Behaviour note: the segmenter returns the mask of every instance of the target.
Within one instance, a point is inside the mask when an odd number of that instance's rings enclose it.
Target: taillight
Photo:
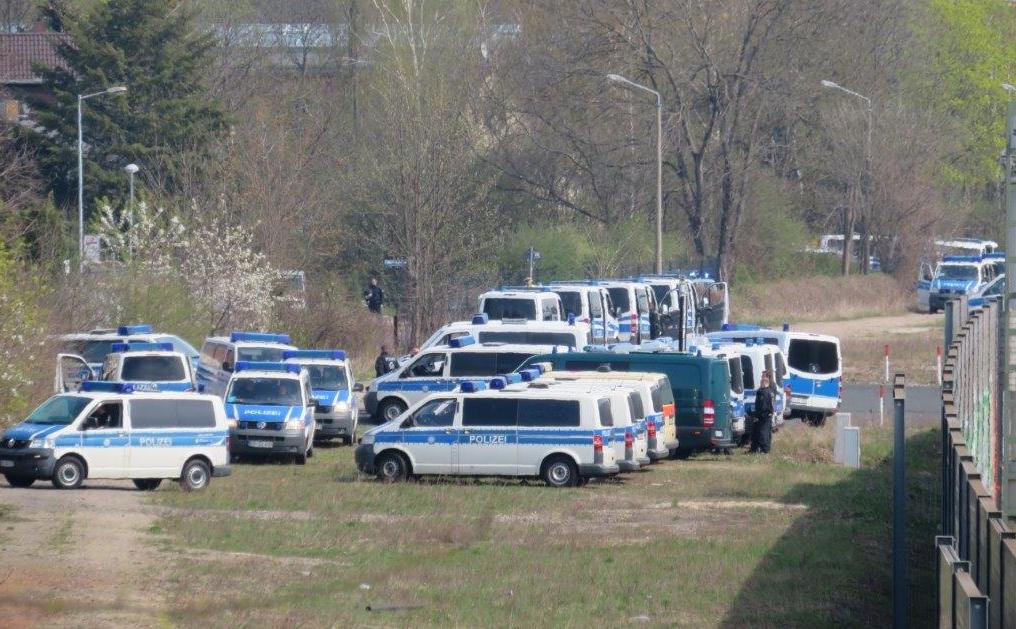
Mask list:
[[[705,400],[703,407],[703,425],[706,427],[712,427],[715,422],[715,408],[713,400]]]
[[[624,439],[625,449],[631,449],[634,444],[634,436],[632,432],[626,431]]]
[[[603,440],[601,435],[597,434],[593,436],[593,445],[594,451],[602,451],[603,447]]]
[[[633,333],[638,330],[639,325],[638,322],[638,315],[634,311],[631,315],[630,319]]]
[[[662,411],[665,417],[674,418],[676,415],[676,404],[663,404]]]
[[[655,421],[651,421],[647,423],[648,437],[652,438],[656,436],[656,430],[657,430],[656,426]]]

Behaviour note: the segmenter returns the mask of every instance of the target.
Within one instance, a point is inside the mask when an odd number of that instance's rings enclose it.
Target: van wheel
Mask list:
[[[84,467],[76,457],[68,456],[59,460],[54,469],[52,481],[53,486],[59,489],[75,489],[81,486],[84,478]]]
[[[575,464],[569,458],[562,456],[558,456],[550,459],[544,463],[542,475],[543,480],[551,487],[573,487],[577,485],[579,477]]]
[[[155,491],[160,485],[163,479],[131,479],[136,488],[143,491]]]
[[[393,452],[387,452],[379,456],[375,463],[375,467],[377,471],[377,479],[383,482],[396,482],[405,481],[409,475],[409,467],[405,458],[400,454]]]
[[[29,487],[34,483],[35,479],[34,477],[21,476],[9,474],[5,474],[5,478],[12,487],[19,488],[25,488]]]
[[[378,410],[378,414],[382,423],[386,423],[395,419],[407,409],[406,405],[401,400],[395,399],[383,401]]]
[[[186,492],[204,489],[209,484],[210,472],[208,465],[203,461],[199,459],[191,459],[184,465],[179,482],[181,489]]]

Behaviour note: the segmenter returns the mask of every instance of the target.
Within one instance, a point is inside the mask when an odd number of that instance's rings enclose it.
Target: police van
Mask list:
[[[615,309],[611,314],[617,319],[619,329],[618,336],[619,342],[627,342],[637,344],[650,339],[651,335],[651,309],[650,296],[653,290],[644,284],[628,281],[604,280],[606,281],[593,281],[594,285],[606,287]]]
[[[973,296],[996,277],[994,260],[978,256],[960,256],[954,255],[944,257],[932,273],[929,262],[922,262],[920,269],[920,275],[916,287],[919,311],[934,313],[943,308],[947,301],[964,295]]]
[[[186,354],[196,369],[199,354],[196,349],[180,337],[175,335],[155,332],[151,324],[135,324],[106,329],[94,329],[87,332],[61,335],[56,338],[61,353],[81,356],[93,373],[100,373],[105,358],[114,343],[136,342],[157,343],[171,343],[173,351]]]
[[[522,345],[495,343],[478,343],[472,335],[450,339],[448,346],[437,346],[421,352],[397,369],[374,380],[365,394],[365,407],[368,413],[382,422],[392,421],[408,408],[432,393],[454,390],[462,381],[486,378],[514,371],[523,361],[534,355],[558,350],[558,346],[538,345]]]
[[[283,352],[284,362],[301,365],[308,372],[315,406],[314,417],[316,422],[315,437],[320,442],[340,437],[346,445],[351,445],[355,437],[358,417],[358,401],[355,393],[359,388],[355,382],[352,369],[345,351],[341,350],[287,350]]]
[[[199,384],[203,385],[206,392],[223,397],[227,386],[238,362],[282,362],[284,351],[297,349],[287,334],[233,331],[228,337],[211,337],[206,339],[201,349],[197,375]]]
[[[676,276],[660,275],[639,277],[639,281],[648,284],[654,292],[660,315],[664,319],[663,328],[664,332],[676,336],[675,331],[678,326],[682,327],[686,336],[695,333],[697,326],[697,299],[695,290],[691,282],[687,279]],[[680,308],[683,302],[684,307],[683,318]]]
[[[193,366],[189,357],[182,353],[175,351],[171,343],[130,342],[126,343],[113,343],[102,364],[100,372],[94,372],[83,356],[64,354],[58,355],[54,388],[57,393],[75,391],[83,380],[92,380],[132,383],[135,391],[166,392],[195,392],[198,387]]]
[[[516,319],[534,321],[561,321],[565,319],[560,298],[549,287],[501,287],[501,288],[483,293],[479,298],[478,312],[486,314],[491,320]]]
[[[745,382],[744,369],[745,365],[744,346],[738,344],[713,342],[703,348],[696,345],[689,346],[689,351],[696,352],[701,351],[703,355],[719,358],[727,361],[730,374],[730,405],[732,432],[735,443],[742,444],[746,435],[751,431],[747,415],[750,411],[750,407],[747,402],[748,397],[754,398],[754,391],[748,392],[745,388]],[[759,358],[763,355],[763,350],[759,350]]]
[[[441,345],[448,345],[451,339],[467,336],[471,336],[480,343],[501,343],[517,345],[536,345],[580,348],[592,343],[589,325],[580,324],[573,319],[566,321],[492,320],[485,314],[479,312],[469,321],[452,322],[443,326],[419,346],[421,350]]]
[[[580,283],[554,282],[549,285],[561,298],[566,318],[572,314],[579,322],[590,326],[590,344],[606,344],[618,342],[618,320],[613,315],[614,308],[607,288]]]
[[[418,475],[445,475],[539,477],[552,487],[572,487],[585,484],[590,478],[616,475],[619,471],[612,442],[613,416],[609,397],[598,393],[546,389],[506,390],[508,383],[504,378],[494,378],[489,383],[465,381],[458,390],[440,392],[417,403],[396,419],[368,431],[362,437],[355,454],[358,470],[388,482],[399,481]]]
[[[544,373],[542,379],[562,382],[575,381],[618,383],[633,387],[640,393],[642,406],[647,424],[647,454],[652,462],[665,459],[675,454],[679,445],[676,427],[676,408],[669,379],[664,374],[641,372],[599,372],[554,370],[552,364],[540,364],[540,368]]]
[[[37,480],[48,479],[59,489],[78,488],[85,479],[131,479],[139,490],[155,490],[165,478],[177,479],[185,491],[203,489],[212,477],[229,476],[229,436],[222,402],[218,397],[196,394],[138,392],[131,383],[85,381],[78,392],[55,395],[36,408],[25,421],[7,430],[0,439],[0,471],[13,487],[28,487]]]
[[[708,334],[710,339],[746,343],[750,338],[754,344],[775,346],[781,350],[781,358],[766,364],[766,368],[775,371],[778,385],[782,382],[784,390],[790,393],[789,404],[791,417],[797,417],[816,425],[822,425],[827,417],[836,412],[841,403],[842,381],[842,362],[839,339],[833,336],[791,331],[789,325],[784,324],[782,331],[749,324],[726,324],[723,331]],[[785,376],[781,375],[780,361],[782,357],[786,359]]]
[[[232,454],[238,456],[257,456],[290,455],[302,466],[312,456],[316,424],[314,416],[315,404],[308,371],[298,364],[277,362],[255,362],[239,361],[229,382],[225,397],[225,409],[232,439]]]

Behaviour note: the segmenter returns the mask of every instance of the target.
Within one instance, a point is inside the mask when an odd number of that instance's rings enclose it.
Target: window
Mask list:
[[[477,339],[482,343],[489,342],[498,342],[508,344],[541,345],[557,345],[573,347],[577,346],[575,334],[571,333],[520,331],[502,331],[480,332]]]
[[[573,427],[580,426],[579,401],[573,400],[519,399],[518,404],[518,426],[523,427]]]
[[[428,378],[440,377],[443,373],[446,355],[443,353],[429,353],[419,358],[403,371],[400,378],[419,377],[430,377]]]
[[[271,378],[244,378],[233,379],[225,399],[226,403],[256,405],[297,406],[302,406],[304,403],[300,380],[293,379]]]
[[[587,295],[590,316],[593,318],[603,318],[603,310],[601,302],[602,300],[602,294],[598,291],[590,291]]]
[[[778,385],[782,387],[785,375],[786,375],[787,371],[783,354],[781,351],[775,353],[776,373],[776,381]]]
[[[26,423],[49,425],[67,425],[73,422],[84,408],[91,402],[92,398],[68,395],[61,395],[50,398],[34,410],[26,419]]]
[[[169,428],[213,428],[217,425],[213,403],[206,400],[173,400],[137,399],[130,401],[131,423],[132,429],[139,430]]]
[[[484,301],[483,312],[487,314],[489,318],[493,320],[506,319],[515,319],[534,320],[537,318],[536,313],[536,304],[533,299],[519,298],[486,298]]]
[[[790,367],[800,371],[816,374],[831,374],[839,371],[839,364],[838,347],[834,342],[805,339],[791,339],[788,352],[788,362]]]
[[[200,361],[204,364],[211,367],[218,368],[222,365],[215,357],[216,344],[206,341],[202,347],[200,355]]]
[[[455,377],[478,376],[493,376],[497,374],[497,362],[494,353],[482,353],[463,352],[451,354],[450,376]]]
[[[81,427],[82,430],[90,430],[117,429],[122,428],[122,403],[118,401],[116,402],[108,402],[100,404],[93,410],[85,420]]]
[[[651,286],[656,298],[657,302],[662,305],[668,305],[670,291],[670,287],[666,285],[656,284]]]
[[[107,340],[101,341],[89,341],[75,343],[76,347],[72,348],[72,353],[80,354],[89,364],[102,363],[107,354],[109,354],[112,348],[112,343],[119,341]]]
[[[631,307],[628,288],[617,287],[607,289],[613,303],[616,307],[618,312],[623,313],[631,312]]]
[[[571,290],[567,291],[556,291],[560,297],[565,313],[579,317],[583,317],[583,309],[582,305],[581,292],[577,290]],[[592,300],[590,300],[590,306],[592,306]]]
[[[497,365],[497,373],[508,373],[513,372],[527,360],[536,354],[534,353],[525,353],[503,352],[495,354]]]
[[[455,399],[436,399],[425,404],[412,414],[412,425],[415,427],[445,427],[452,426],[457,407]]]
[[[736,356],[728,359],[730,374],[730,387],[733,392],[737,394],[743,393],[744,389],[744,379],[742,371],[741,362]]]
[[[600,425],[606,427],[610,427],[614,425],[611,408],[610,400],[606,398],[598,399],[598,409],[600,421]]]
[[[774,370],[773,359],[772,355],[767,353],[764,358],[765,371],[769,373],[771,378]]]
[[[213,363],[220,368],[225,361],[227,353],[227,348],[223,345],[217,344],[213,346]]]
[[[672,390],[668,379],[664,378],[658,385],[654,385],[651,391],[654,412],[662,412],[664,405],[672,405],[675,403]]]
[[[117,357],[112,354],[108,354],[103,361],[102,371],[100,377],[101,380],[114,380],[116,375]]]
[[[245,347],[237,349],[237,360],[241,361],[264,362],[281,362],[283,359],[283,349],[274,347]]]
[[[121,372],[121,379],[126,382],[135,382],[178,381],[185,380],[187,376],[183,358],[179,356],[128,356],[123,359],[123,366]]]
[[[601,371],[605,372],[614,371],[622,371],[626,372],[630,370],[630,363],[621,361],[611,361],[607,362],[595,361],[574,360],[565,362],[564,370],[571,371]]]
[[[645,418],[646,414],[643,405],[641,395],[637,392],[629,392],[628,399],[629,410],[633,422]]]
[[[518,400],[512,398],[492,397],[494,398],[464,398],[463,403],[462,426],[517,426],[517,420]]]
[[[742,354],[741,359],[741,368],[743,376],[743,390],[754,390],[756,387],[754,379],[754,373],[752,361],[750,357]]]
[[[940,279],[953,280],[962,280],[967,281],[979,279],[979,271],[978,267],[971,265],[947,264],[943,264],[939,266],[939,272],[938,276]]]
[[[334,391],[349,388],[345,367],[333,365],[304,365],[304,368],[308,371],[312,388]]]
[[[542,309],[542,319],[545,321],[557,321],[561,319],[556,299],[541,299]]]

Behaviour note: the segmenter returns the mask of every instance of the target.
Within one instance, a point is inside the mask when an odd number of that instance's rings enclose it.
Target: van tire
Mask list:
[[[380,423],[386,423],[393,420],[404,412],[408,408],[400,399],[389,399],[382,402],[378,408],[377,414]]]
[[[84,466],[80,460],[74,456],[65,456],[58,461],[54,468],[52,480],[52,485],[58,489],[75,489],[81,486],[85,476]]]
[[[385,452],[378,456],[375,462],[376,475],[379,481],[388,483],[406,481],[409,476],[409,465],[407,460],[401,453],[390,452]]]
[[[208,464],[198,458],[192,458],[186,462],[183,467],[179,481],[180,488],[185,492],[189,492],[204,489],[209,484],[210,476],[210,470]]]
[[[142,491],[155,491],[160,485],[163,479],[153,478],[148,478],[144,479],[131,479],[136,488]]]
[[[17,488],[27,488],[31,486],[36,479],[33,477],[22,476],[9,474],[4,474],[5,478],[10,485],[11,486]]]
[[[541,476],[546,483],[550,486],[559,488],[566,487],[573,487],[577,486],[579,479],[578,471],[576,465],[569,457],[561,455],[555,455],[544,461],[541,471]]]

